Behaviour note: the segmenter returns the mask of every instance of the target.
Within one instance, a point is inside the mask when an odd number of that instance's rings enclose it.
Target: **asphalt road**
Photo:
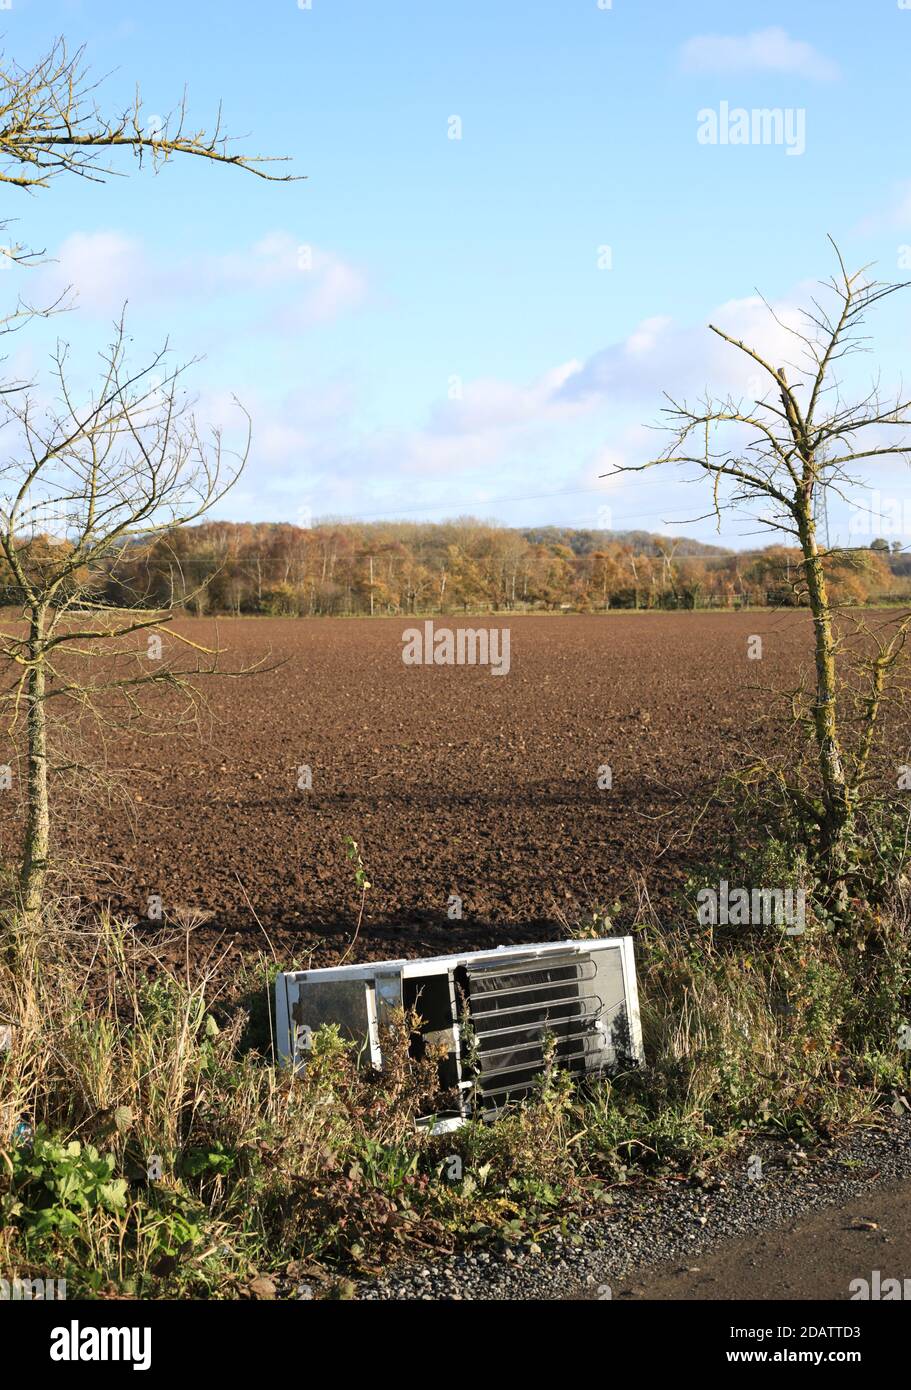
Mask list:
[[[877,1270],[880,1296],[911,1298],[911,1184],[905,1183],[877,1190],[844,1206],[814,1211],[803,1219],[774,1230],[728,1242],[714,1252],[700,1257],[691,1265],[672,1264],[631,1275],[614,1293],[615,1298],[658,1300],[849,1300],[864,1293],[864,1279],[875,1297]],[[897,1285],[885,1284],[890,1279],[899,1281]]]

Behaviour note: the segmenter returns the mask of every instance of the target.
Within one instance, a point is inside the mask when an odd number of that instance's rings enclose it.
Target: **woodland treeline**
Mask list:
[[[122,604],[155,606],[176,603],[195,613],[294,615],[403,614],[426,612],[559,610],[594,611],[610,608],[681,609],[801,604],[804,599],[798,552],[779,545],[746,553],[648,534],[550,528],[522,531],[466,518],[444,523],[320,524],[305,528],[292,525],[215,522],[177,529],[127,555],[104,580],[104,599]],[[827,561],[835,601],[860,604],[911,600],[911,561],[883,540],[835,553]]]
[[[109,563],[75,575],[70,589],[90,600],[130,607],[183,607],[193,614],[336,615],[383,615],[471,611],[598,611],[606,609],[679,609],[801,605],[805,598],[798,550],[776,545],[754,552],[735,552],[689,540],[639,532],[619,533],[553,528],[513,530],[468,518],[446,523],[321,524],[306,528],[287,524],[214,522],[175,529],[147,542],[138,542]],[[878,539],[872,545],[834,552],[826,562],[833,596],[838,603],[911,603],[911,558]],[[17,550],[26,572],[58,557],[68,542],[39,535],[23,541]],[[22,597],[4,559],[0,573],[6,603],[16,603]]]

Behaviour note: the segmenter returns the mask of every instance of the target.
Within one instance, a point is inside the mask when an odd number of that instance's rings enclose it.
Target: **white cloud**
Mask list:
[[[77,232],[67,237],[58,249],[54,261],[41,270],[42,290],[51,300],[69,288],[75,293],[77,305],[89,311],[107,316],[118,313],[126,301],[140,295],[159,292],[161,284],[140,243],[122,233],[112,230],[91,233]]]
[[[333,252],[301,242],[286,231],[272,231],[244,251],[208,258],[193,264],[192,273],[197,282],[202,279],[210,290],[293,290],[280,316],[280,323],[289,328],[331,321],[343,313],[360,306],[366,297],[367,285],[363,273]],[[274,318],[270,318],[270,326],[276,326]]]
[[[316,252],[311,273],[314,278],[313,287],[290,306],[286,323],[289,328],[301,323],[305,325],[327,323],[359,307],[366,300],[367,284],[361,272],[340,257],[327,252]]]
[[[113,229],[89,233],[79,231],[66,238],[57,251],[53,262],[42,269],[41,293],[51,300],[69,287],[75,292],[77,306],[92,314],[108,317],[119,312],[125,301],[145,307],[166,302],[206,301],[256,292],[260,296],[272,295],[281,301],[277,311],[269,314],[269,327],[290,331],[331,321],[363,304],[367,296],[367,280],[359,270],[334,252],[301,243],[288,232],[274,231],[241,251],[173,259],[168,256],[153,256],[143,242]]]
[[[911,230],[911,181],[899,181],[892,186],[890,203],[876,212],[861,219],[856,230],[862,235],[870,235],[877,234],[883,230],[906,232]]]
[[[785,73],[820,81],[834,81],[839,75],[838,65],[805,41],[794,39],[781,27],[772,27],[740,36],[704,35],[693,37],[682,46],[681,61],[684,70],[692,72],[715,72],[724,74],[736,72],[772,72]]]
[[[458,382],[459,398],[440,400],[429,408],[424,424],[411,429],[357,427],[351,399],[317,418],[305,393],[281,403],[253,402],[253,417],[264,422],[257,427],[253,456],[270,476],[276,495],[305,478],[315,514],[339,511],[371,511],[384,505],[384,497],[402,498],[405,511],[429,495],[445,507],[445,498],[481,497],[495,475],[497,496],[537,491],[528,478],[556,466],[556,480],[574,474],[579,486],[614,489],[610,481],[597,482],[597,474],[610,472],[621,463],[637,463],[660,452],[665,437],[637,423],[656,420],[665,389],[678,397],[704,393],[758,396],[771,385],[752,361],[721,341],[703,325],[681,325],[662,315],[643,320],[627,337],[582,360],[561,363],[525,384],[492,377]],[[747,339],[776,364],[792,362],[796,340],[771,318],[761,298],[752,297],[719,305],[708,317],[733,336]],[[783,325],[800,326],[797,308],[786,301],[773,306]]]
[[[632,476],[616,470],[659,456],[668,437],[641,422],[659,423],[664,391],[694,404],[704,395],[752,399],[766,395],[775,403],[776,384],[751,358],[709,331],[708,321],[752,346],[775,367],[785,365],[795,385],[803,351],[793,332],[806,326],[799,308],[819,286],[799,284],[769,307],[758,295],[728,300],[707,312],[704,323],[680,323],[666,316],[652,316],[586,359],[560,363],[525,384],[491,377],[460,382],[461,398],[436,401],[416,428],[371,427],[351,382],[343,383],[336,398],[320,383],[281,401],[252,401],[256,427],[251,465],[258,489],[256,504],[271,514],[304,498],[315,516],[331,514],[452,515],[469,512],[512,520],[541,517],[594,526],[608,507],[617,527],[678,528],[701,509],[702,495],[687,488],[675,471]]]
[[[754,345],[775,364],[795,362],[798,346],[757,295],[717,305],[701,324],[682,324],[662,314],[643,319],[625,336],[586,358],[560,362],[524,383],[492,376],[456,382],[455,398],[430,403],[423,420],[412,428],[377,423],[362,383],[343,373],[337,380],[313,380],[282,396],[263,387],[242,394],[254,421],[250,465],[238,491],[227,498],[220,514],[293,519],[303,507],[312,515],[453,515],[470,512],[532,521],[544,515],[576,524],[601,525],[602,508],[612,507],[616,526],[658,526],[690,514],[693,502],[676,481],[614,472],[622,464],[639,464],[661,452],[666,437],[638,423],[657,420],[665,391],[692,401],[708,391],[715,395],[761,395],[769,386],[755,363],[708,331],[708,320]],[[254,284],[265,303],[258,312],[281,313],[298,270],[296,245],[280,233],[241,254],[210,264],[211,285]],[[301,307],[301,313],[331,312],[355,291],[345,278],[325,273],[326,305]],[[229,396],[214,390],[200,401],[199,419],[232,421],[234,415]],[[801,326],[795,303],[806,300],[806,287],[772,305],[784,325]],[[123,245],[111,243],[108,249],[123,275],[128,258]],[[496,499],[527,498],[530,504],[519,510]],[[539,493],[554,499],[532,501]]]
[[[778,324],[759,295],[718,305],[707,317],[706,325],[681,325],[662,315],[646,319],[627,337],[593,354],[565,383],[558,394],[563,398],[580,401],[597,397],[614,404],[636,403],[653,416],[665,390],[676,398],[708,390],[714,395],[737,394],[760,395],[767,390],[771,378],[752,360],[709,331],[708,320],[733,337],[746,340],[775,365],[792,365],[800,345],[789,330],[802,328],[802,318],[795,304],[787,301],[772,305]]]
[[[494,378],[477,379],[460,385],[461,396],[436,405],[431,414],[429,430],[436,437],[449,436],[461,438],[482,433],[502,433],[523,428],[555,410],[567,411],[572,408],[571,402],[560,402],[559,392],[565,382],[581,368],[581,362],[573,360],[548,371],[537,380],[525,386]]]

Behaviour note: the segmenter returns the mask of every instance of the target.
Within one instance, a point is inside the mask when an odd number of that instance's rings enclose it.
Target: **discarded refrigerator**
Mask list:
[[[529,1095],[548,1061],[579,1075],[597,1074],[640,1064],[643,1059],[632,938],[621,937],[590,941],[565,941],[533,946],[513,946],[423,959],[387,961],[279,974],[276,981],[277,1045],[281,1060],[296,1067],[305,1066],[315,1032],[324,1024],[337,1024],[342,1035],[356,1043],[365,1061],[381,1070],[383,1032],[398,1011],[412,1012],[421,1020],[410,1049],[418,1058],[432,1046],[439,1062],[441,1089],[455,1095],[454,1124],[475,1112],[491,1119],[503,1105]]]

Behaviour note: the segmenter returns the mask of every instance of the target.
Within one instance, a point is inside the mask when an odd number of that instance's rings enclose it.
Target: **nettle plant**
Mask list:
[[[871,810],[872,757],[890,681],[897,675],[911,619],[908,613],[874,625],[832,599],[832,578],[841,568],[862,564],[865,552],[829,546],[821,534],[820,519],[828,492],[850,503],[866,480],[857,474],[858,463],[911,458],[911,397],[884,398],[875,384],[857,399],[845,399],[838,365],[866,348],[865,321],[869,312],[908,284],[875,282],[864,269],[849,273],[834,241],[838,270],[794,322],[767,308],[784,341],[792,344],[795,359],[786,366],[775,363],[755,347],[710,324],[711,331],[754,364],[760,385],[756,399],[707,396],[693,404],[671,398],[663,413],[671,438],[663,453],[643,464],[622,466],[618,473],[672,464],[702,472],[712,485],[712,511],[719,521],[722,509],[745,511],[772,531],[795,538],[800,557],[786,578],[793,599],[810,610],[813,624],[813,678],[786,692],[796,732],[806,736],[813,751],[812,764],[788,754],[775,763],[754,759],[746,780],[762,780],[764,796],[781,801],[798,842],[808,847],[820,879],[843,895],[863,843],[862,813]]]

